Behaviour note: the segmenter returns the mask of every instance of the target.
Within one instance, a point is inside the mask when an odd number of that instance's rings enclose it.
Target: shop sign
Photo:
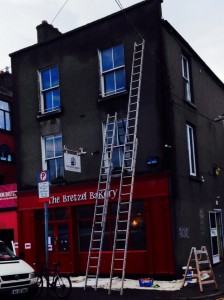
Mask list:
[[[66,153],[64,153],[64,166],[65,170],[73,172],[76,172],[81,173],[81,160],[79,155],[72,154]]]
[[[15,183],[11,184],[3,185],[0,185],[0,208],[7,207],[13,207],[17,206],[17,184]]]
[[[102,191],[97,194],[97,192],[93,192],[91,191],[89,192],[78,193],[72,194],[66,195],[66,194],[59,196],[51,196],[50,199],[49,203],[50,205],[62,203],[67,203],[83,201],[93,200],[97,199],[97,195],[99,200],[100,199],[104,199],[105,195],[105,190],[103,193]],[[117,195],[118,189],[114,189],[109,191],[109,197],[111,200],[115,199]]]

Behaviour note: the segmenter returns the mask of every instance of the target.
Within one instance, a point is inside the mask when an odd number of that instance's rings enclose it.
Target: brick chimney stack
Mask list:
[[[36,27],[37,31],[37,42],[40,43],[48,41],[53,39],[57,37],[62,34],[58,29],[53,27],[53,25],[49,24],[48,23],[45,19],[41,24]]]

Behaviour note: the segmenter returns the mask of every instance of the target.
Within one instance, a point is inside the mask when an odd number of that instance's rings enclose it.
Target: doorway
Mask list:
[[[214,264],[219,263],[222,259],[223,261],[223,234],[222,215],[222,211],[218,209],[217,210],[211,211],[209,213],[210,236],[211,240],[212,258],[213,265]]]

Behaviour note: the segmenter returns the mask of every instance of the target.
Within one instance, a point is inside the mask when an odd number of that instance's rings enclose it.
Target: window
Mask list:
[[[59,75],[58,68],[59,67],[55,66],[50,68],[42,70],[41,70],[39,74],[40,78],[40,83],[41,103],[41,112],[42,114],[51,112],[56,111],[60,109],[60,102],[59,81]]]
[[[7,102],[0,100],[0,129],[6,130],[7,131],[11,131],[11,113],[10,104]]]
[[[119,93],[125,91],[125,75],[124,56],[124,52],[123,45],[122,44],[103,50],[99,53],[100,59],[101,81],[102,97],[103,97]]]
[[[196,161],[195,144],[195,129],[191,126],[187,124],[186,126],[187,132],[187,139],[188,153],[189,163],[190,175],[195,176],[197,175],[196,165]]]
[[[43,145],[42,143],[43,149],[43,169],[45,169],[49,170],[50,175],[50,179],[51,181],[64,176],[63,155],[62,142],[62,138],[61,134],[57,134],[59,135],[54,135],[43,137]]]
[[[119,171],[122,166],[123,155],[124,149],[125,136],[126,128],[126,124],[127,120],[125,119],[121,119],[117,121],[117,125],[115,130],[115,134],[114,145],[112,161],[113,165],[113,169],[115,172],[116,168]],[[105,137],[105,125],[104,128],[104,134],[103,134]],[[109,123],[108,130],[110,130],[110,125]],[[111,122],[111,129],[113,125]]]
[[[128,246],[128,250],[146,250],[145,222],[144,213],[144,202],[139,200],[137,201],[133,201],[132,208],[132,212],[130,222],[130,230]],[[78,229],[79,237],[79,251],[89,251],[89,246],[91,234],[92,226],[94,211],[94,206],[92,205],[90,206],[79,206],[77,209]],[[116,220],[117,210],[117,203],[110,203],[108,207],[107,218],[105,228],[104,238],[103,243],[103,251],[112,251],[113,247],[114,237],[114,232]],[[126,222],[123,222],[124,226],[126,225]]]
[[[185,100],[192,102],[191,88],[190,81],[190,74],[189,65],[189,61],[183,54],[182,59],[182,73],[184,84],[184,92]]]
[[[6,144],[1,144],[0,147],[0,161],[12,162],[13,158],[12,160],[12,155],[10,151],[9,146]]]

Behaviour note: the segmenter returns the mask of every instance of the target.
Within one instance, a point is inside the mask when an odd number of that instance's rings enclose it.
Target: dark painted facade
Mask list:
[[[119,120],[126,119],[134,42],[141,42],[143,36],[146,43],[139,115],[138,138],[139,142],[136,169],[136,181],[133,208],[133,219],[127,265],[127,273],[150,274],[173,274],[181,272],[181,267],[186,264],[188,254],[191,246],[207,245],[215,263],[222,259],[223,254],[222,233],[222,185],[223,175],[214,176],[214,166],[222,167],[223,155],[223,129],[220,122],[213,122],[214,118],[222,113],[224,92],[222,83],[175,30],[172,26],[161,18],[161,0],[143,1],[125,10],[126,14],[119,12],[79,28],[63,34],[45,21],[37,27],[38,40],[37,44],[11,54],[16,113],[15,118],[18,172],[20,241],[20,250],[26,252],[26,257],[30,262],[40,257],[45,243],[36,243],[39,239],[43,241],[43,203],[38,202],[37,187],[37,175],[43,169],[49,169],[51,174],[51,197],[49,205],[50,217],[49,250],[50,260],[63,259],[65,271],[73,273],[84,273],[88,251],[88,244],[94,196],[96,192],[103,138],[103,127],[107,114],[117,112]],[[111,240],[113,228],[113,213],[116,202],[115,192],[118,187],[115,169],[114,171],[109,212],[107,238],[103,256],[102,273],[108,273],[111,253]],[[85,154],[81,155],[81,173],[68,172],[64,170],[59,144],[75,151],[82,148]],[[116,79],[117,87],[122,82],[122,87],[111,91],[112,77]],[[114,64],[112,73],[107,68],[112,60]],[[212,229],[216,230],[216,236],[213,235]]]

